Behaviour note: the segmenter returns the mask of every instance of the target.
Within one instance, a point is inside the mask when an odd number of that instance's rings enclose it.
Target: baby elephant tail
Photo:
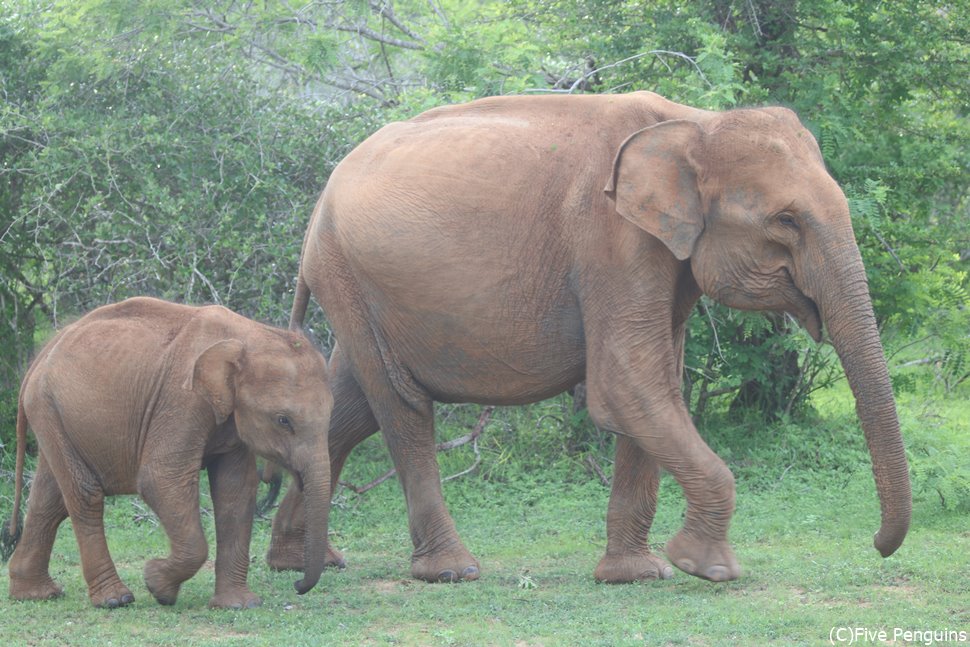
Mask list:
[[[17,449],[16,453],[14,505],[11,517],[0,530],[0,562],[6,562],[12,555],[21,535],[23,525],[21,511],[21,504],[23,489],[23,477],[26,447],[27,421],[22,399],[18,403],[18,413],[16,427]]]

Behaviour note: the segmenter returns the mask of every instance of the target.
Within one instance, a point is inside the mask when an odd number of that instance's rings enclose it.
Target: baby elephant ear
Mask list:
[[[242,341],[229,339],[216,342],[201,353],[195,361],[193,371],[183,387],[203,397],[212,405],[218,424],[225,422],[234,410],[235,390],[235,378],[241,366],[245,351]]]
[[[617,213],[663,242],[678,260],[686,260],[692,253],[694,245],[704,226],[702,204],[696,171],[689,152],[699,144],[703,134],[698,124],[684,120],[673,120],[655,125],[636,132],[622,143],[614,160],[611,178],[604,190],[615,202]]]

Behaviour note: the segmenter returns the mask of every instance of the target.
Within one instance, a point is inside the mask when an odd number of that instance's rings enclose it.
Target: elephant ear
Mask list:
[[[209,402],[213,408],[218,424],[225,422],[234,410],[235,394],[235,379],[241,367],[245,352],[244,343],[235,339],[227,339],[215,343],[202,352],[195,361],[191,376],[187,379],[184,388],[201,396]]]
[[[636,132],[622,143],[614,160],[611,178],[604,190],[615,202],[616,210],[620,215],[663,242],[679,261],[690,257],[697,239],[704,227],[703,207],[695,164],[689,153],[695,147],[699,145],[703,133],[699,124],[684,120],[673,120],[655,125]]]

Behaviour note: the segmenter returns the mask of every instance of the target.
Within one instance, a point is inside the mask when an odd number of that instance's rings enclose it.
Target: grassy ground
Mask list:
[[[67,588],[65,598],[40,604],[0,600],[0,645],[93,645],[118,644],[189,645],[704,645],[819,644],[857,641],[884,630],[886,642],[927,644],[925,635],[894,635],[894,631],[970,631],[970,522],[958,499],[941,500],[940,488],[955,487],[934,466],[951,464],[937,455],[970,456],[970,406],[965,398],[901,397],[900,413],[914,465],[914,515],[911,533],[895,556],[883,560],[870,544],[880,516],[870,469],[847,392],[838,388],[819,397],[821,416],[807,424],[707,426],[708,440],[731,464],[738,479],[738,506],[730,534],[745,572],[737,582],[716,585],[677,573],[673,580],[629,585],[597,585],[590,576],[605,546],[605,513],[608,489],[578,461],[565,460],[549,471],[489,470],[488,463],[505,454],[487,451],[480,473],[493,474],[489,481],[473,474],[445,483],[445,495],[465,542],[483,563],[483,579],[470,584],[430,585],[409,580],[410,549],[403,498],[394,480],[360,496],[341,492],[332,519],[333,539],[350,561],[345,571],[327,571],[316,589],[301,598],[291,588],[296,574],[270,572],[262,561],[269,539],[269,522],[259,522],[254,538],[251,586],[265,600],[261,609],[237,612],[207,610],[214,582],[211,563],[185,585],[175,607],[158,607],[144,588],[140,572],[146,559],[165,553],[166,537],[151,521],[142,520],[136,499],[116,498],[108,508],[108,539],[121,575],[137,595],[134,607],[111,611],[95,610],[88,604],[73,535],[65,522],[54,550],[53,575]],[[659,547],[678,529],[685,506],[678,486],[665,475],[658,516],[650,539]],[[385,469],[379,442],[353,457],[345,477],[363,483]],[[470,448],[442,457],[443,474],[456,472],[472,458]],[[1,502],[8,511],[9,484],[3,484]],[[7,589],[6,569],[0,571],[0,592]]]

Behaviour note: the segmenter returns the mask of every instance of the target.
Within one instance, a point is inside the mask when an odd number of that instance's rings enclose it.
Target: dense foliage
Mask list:
[[[520,0],[469,3],[458,0],[391,0],[264,3],[152,0],[148,2],[0,0],[0,373],[2,438],[9,438],[16,387],[35,345],[52,328],[94,306],[137,293],[194,302],[218,302],[265,321],[285,322],[304,224],[329,171],[347,150],[381,124],[438,105],[497,93],[614,92],[650,89],[682,102],[717,109],[768,102],[792,106],[815,133],[833,174],[847,191],[898,389],[914,385],[913,372],[895,368],[913,362],[950,390],[970,374],[970,311],[967,307],[970,226],[967,176],[970,168],[970,4],[958,2],[860,0],[704,1]],[[811,390],[842,374],[826,349],[815,345],[788,320],[730,311],[704,299],[691,323],[685,387],[695,412],[702,414],[713,399],[776,417],[797,412]],[[325,340],[326,324],[317,320],[317,332]]]

